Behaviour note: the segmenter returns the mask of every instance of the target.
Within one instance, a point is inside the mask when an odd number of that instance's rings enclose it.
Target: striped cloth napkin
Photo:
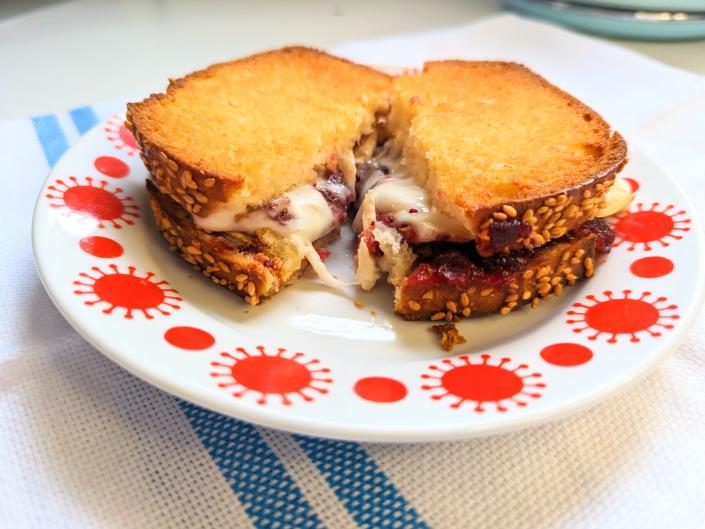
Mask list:
[[[123,100],[73,109],[68,112],[0,123],[0,164],[8,200],[0,212],[3,230],[0,260],[0,470],[0,527],[45,528],[192,528],[196,527],[279,528],[582,528],[699,528],[705,526],[705,456],[705,359],[705,319],[701,318],[683,345],[654,375],[607,403],[562,422],[504,436],[463,442],[419,445],[375,445],[323,440],[265,429],[209,411],[160,392],[114,365],[77,335],[50,302],[33,268],[30,238],[31,210],[38,191],[51,166],[83,133],[123,107]],[[705,86],[701,79],[590,39],[511,17],[502,18],[445,32],[393,39],[384,43],[387,64],[413,64],[432,56],[477,56],[515,58],[534,66],[561,85],[585,93],[597,74],[613,80],[608,91],[602,88],[586,99],[631,132],[630,138],[677,175],[697,205],[705,201],[702,180],[705,175]],[[364,60],[369,48],[364,42],[339,49],[349,56]],[[613,102],[614,94],[638,89],[633,98],[623,98],[624,113]],[[570,54],[581,66],[565,71]]]

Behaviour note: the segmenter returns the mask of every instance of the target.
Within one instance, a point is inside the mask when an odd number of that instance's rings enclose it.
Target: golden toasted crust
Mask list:
[[[293,47],[276,50],[213,66],[171,82],[165,94],[156,94],[139,103],[129,103],[126,124],[136,137],[144,162],[161,192],[169,194],[189,212],[204,216],[226,203],[235,204],[242,209],[259,207],[297,185],[315,181],[318,169],[333,157],[349,152],[361,136],[372,131],[377,114],[388,110],[390,78],[383,73],[307,48]]]
[[[422,74],[400,76],[394,80],[390,126],[396,133],[406,164],[428,191],[435,205],[464,224],[476,237],[481,256],[518,248],[540,247],[594,216],[615,176],[626,161],[626,143],[596,112],[521,65],[499,62],[444,61],[427,63]],[[507,240],[501,235],[492,241],[492,230],[501,233],[509,224],[490,226],[494,223],[514,220],[525,223],[531,234]]]
[[[565,285],[572,285],[580,278],[592,276],[596,262],[594,235],[574,240],[558,241],[544,248],[537,249],[531,259],[524,265],[502,275],[502,280],[489,282],[477,281],[468,286],[459,286],[448,283],[433,285],[413,285],[407,277],[397,289],[395,299],[395,311],[407,320],[456,321],[460,318],[480,316],[498,312],[503,315],[525,304],[538,305],[539,301],[553,295],[560,296]]]
[[[268,239],[237,233],[210,233],[196,228],[187,212],[167,195],[160,193],[152,183],[148,181],[149,203],[155,217],[157,227],[173,250],[214,282],[233,291],[251,305],[256,305],[273,296],[283,288],[294,282],[309,264],[293,246],[273,235]],[[337,237],[339,233],[335,232],[314,243],[316,247],[323,246]]]

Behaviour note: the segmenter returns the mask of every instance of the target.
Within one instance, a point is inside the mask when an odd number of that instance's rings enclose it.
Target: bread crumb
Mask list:
[[[377,315],[377,311],[375,310],[370,310],[370,313],[373,317]]]
[[[357,299],[354,302],[355,306],[358,308],[362,308],[364,307],[364,303],[361,300]]]
[[[451,351],[455,345],[466,343],[466,339],[461,335],[453,323],[449,323],[447,324],[431,326],[430,330],[439,336],[441,346],[447,351]]]

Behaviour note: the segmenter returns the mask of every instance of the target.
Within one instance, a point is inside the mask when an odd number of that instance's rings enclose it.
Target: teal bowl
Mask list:
[[[576,3],[566,1],[546,0],[505,0],[506,6],[524,15],[547,20],[583,31],[600,35],[643,40],[667,41],[701,39],[705,38],[705,8],[703,0],[595,0]]]

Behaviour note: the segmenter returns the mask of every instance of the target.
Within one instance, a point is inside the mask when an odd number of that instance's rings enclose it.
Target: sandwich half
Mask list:
[[[336,237],[355,196],[356,165],[368,160],[378,142],[380,125],[389,108],[390,78],[383,73],[310,49],[294,46],[216,65],[171,82],[165,93],[153,95],[141,102],[128,104],[126,124],[138,142],[143,160],[150,173],[148,192],[158,227],[173,249],[216,283],[233,290],[254,306],[293,282],[308,264],[329,284],[337,281],[328,273],[317,250]]]
[[[407,319],[451,320],[496,312],[507,313],[517,307],[561,292],[564,286],[591,275],[600,257],[608,252],[614,235],[608,225],[599,218],[623,207],[631,198],[621,184],[614,188],[616,176],[626,162],[626,142],[595,111],[523,66],[511,63],[448,61],[427,63],[421,73],[399,76],[393,80],[390,113],[386,122],[388,140],[380,144],[371,159],[357,166],[357,214],[353,225],[360,236],[357,252],[357,283],[370,290],[383,274],[395,288],[395,311]]]

